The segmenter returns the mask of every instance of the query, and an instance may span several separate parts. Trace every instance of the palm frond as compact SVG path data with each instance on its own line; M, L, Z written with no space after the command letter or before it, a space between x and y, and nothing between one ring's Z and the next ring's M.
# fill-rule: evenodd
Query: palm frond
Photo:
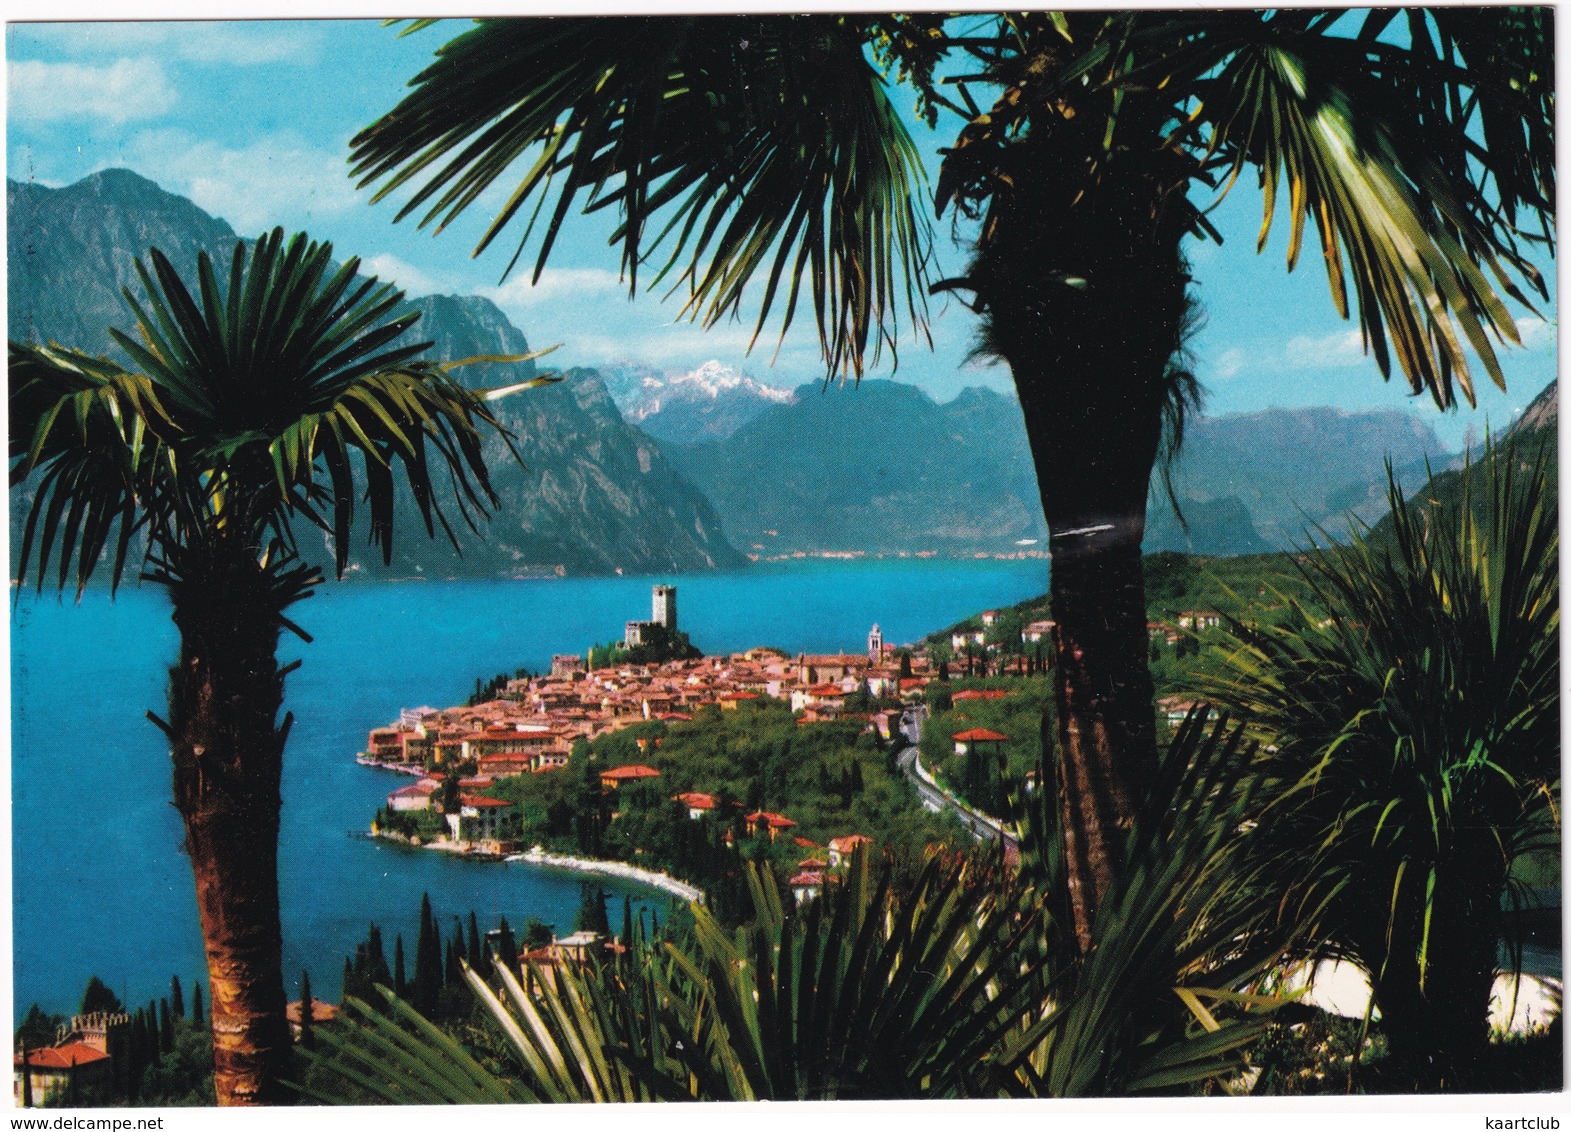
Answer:
M147 497L146 485L176 460L168 442L176 431L153 382L105 360L56 346L40 347L12 342L9 347L11 484L16 485L38 473L19 549L19 582L35 564L40 589L49 563L57 559L59 588L74 578L79 593L113 539L109 569L112 588L122 579L133 540L159 504Z
M747 309L749 281L764 278L754 330L755 343L777 310L782 338L794 320L805 282L829 372L861 376L868 353L894 346L902 304L914 328L923 329L927 230L913 202L921 174L917 152L862 52L863 36L855 24L828 17L733 17L508 19L485 21L445 45L402 103L352 140L353 171L363 187L380 183L373 200L413 187L397 218L420 211L422 223L443 229L516 166L525 171L475 249L478 254L532 206L513 262L523 253L544 215L533 272L540 279L570 211L616 208L622 272L634 292L642 269L653 260L654 282L681 292L684 312L710 326Z
M1011 1037L999 1064L1008 1069L1007 1088L1013 1094L1056 1097L1126 1095L1197 1084L1240 1068L1239 1052L1260 1037L1282 1000L1250 991L1273 971L1293 933L1276 929L1258 904L1259 879L1243 850L1262 786L1250 767L1253 747L1225 717L1210 722L1205 708L1192 712L1167 752L1124 849L1124 867L1093 919L1091 947L1080 952L1066 898L1060 895L1043 944L1049 957L1049 1001ZM1045 892L1061 892L1067 886L1057 833L1057 797L1050 785L1027 798L1021 865ZM1051 768L1044 767L1041 780L1051 785Z
M223 278L205 254L197 258L194 289L157 248L137 268L145 293L124 295L138 333L110 332L136 369L55 347L10 346L12 483L40 473L21 548L24 563L58 560L61 587L72 573L83 586L112 536L116 547L108 568L118 585L134 534L145 531L158 560L153 576L172 581L198 540L239 538L281 570L294 553L291 516L301 516L333 536L338 573L346 568L357 507L365 500L373 543L392 558L394 468L401 470L428 536L439 528L453 539L450 512L471 528L497 504L481 447L484 436L498 434L517 458L511 438L488 406L495 400L557 379L552 374L498 389L470 391L449 374L462 365L531 359L549 351L512 358L486 357L444 362L417 360L428 344L395 344L419 316L400 310L404 296L394 286L359 277L356 259L335 268L331 245L274 231L249 246L239 241Z

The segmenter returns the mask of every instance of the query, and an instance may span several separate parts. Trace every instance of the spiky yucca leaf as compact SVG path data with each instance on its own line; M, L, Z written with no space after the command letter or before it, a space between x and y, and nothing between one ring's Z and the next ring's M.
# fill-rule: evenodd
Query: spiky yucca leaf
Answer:
M695 947L671 952L699 996L687 995L698 1041L682 1051L687 1067L733 1099L853 1099L990 1095L990 1062L999 1038L1033 999L1033 973L1019 946L1032 921L1020 913L1020 894L988 869L934 856L909 890L894 891L887 874L875 881L868 855L858 852L844 884L832 885L791 916L781 915L772 877L750 872L760 915L748 926L729 934L702 908L695 909Z
M1393 1043L1421 1047L1482 1040L1497 936L1511 934L1513 919L1502 914L1501 898L1511 899L1511 862L1555 837L1558 815L1549 803L1559 784L1558 513L1541 454L1514 445L1493 448L1461 471L1458 500L1406 499L1388 469L1389 527L1355 529L1347 547L1311 547L1299 568L1313 595L1281 624L1234 628L1221 647L1225 667L1207 690L1246 711L1267 741L1259 771L1276 783L1277 794L1262 815L1255 851L1277 883L1272 899L1283 915L1301 920L1324 952L1349 957L1368 970Z

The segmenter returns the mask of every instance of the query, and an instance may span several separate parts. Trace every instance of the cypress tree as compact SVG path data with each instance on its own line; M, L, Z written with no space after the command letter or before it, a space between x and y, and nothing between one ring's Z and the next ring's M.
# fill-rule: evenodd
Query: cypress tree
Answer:
M346 956L344 962L344 968L342 976L342 988L341 997L348 997L354 993L354 975L352 965L348 956Z
M191 1022L193 1029L199 1030L204 1026L203 1011L203 994L200 981L193 985L192 999Z
M510 971L516 975L519 971L518 956L518 948L511 929L505 916L500 919L497 953L499 961Z
M444 977L446 985L455 986L462 982L462 973L459 954L454 940L450 938L446 943L444 959Z
M379 926L372 922L369 928L366 949L366 966L364 974L368 983L372 985L390 985L393 980L386 958Z
M414 978L414 1004L417 1010L428 1016L435 1010L442 983L442 947L439 930L433 917L428 894L422 894L419 935L417 941Z
M630 896L624 895L623 899L622 922L622 932L621 941L624 946L631 948L633 944L633 920Z
M163 997L159 1002L159 1047L162 1053L168 1053L173 1051L174 1039L172 1019L168 999Z
M140 1080L141 1072L148 1062L145 1020L145 1012L139 1007L132 1017L127 1055L128 1063L128 1079L133 1100Z
M405 997L407 989L404 947L401 934L397 934L395 940L393 974L393 986L396 994L400 997Z
M479 932L475 911L471 909L469 921L470 961L478 974L483 978L489 978L491 973L490 966L490 958L485 940Z
M178 1021L183 1021L185 1017L185 1007L182 987L178 975L172 975L171 980L170 1004L173 1018Z
M25 1108L34 1107L31 1077L31 1069L28 1058L30 1052L24 1043L20 1050L20 1056L22 1071L21 1106Z
M463 923L460 917L454 914L454 949L458 958L466 961L469 957L469 950L466 941Z
M313 1014L314 1004L308 971L303 969L301 977L300 1026L299 1042L305 1049L315 1049L314 1034L314 1019Z

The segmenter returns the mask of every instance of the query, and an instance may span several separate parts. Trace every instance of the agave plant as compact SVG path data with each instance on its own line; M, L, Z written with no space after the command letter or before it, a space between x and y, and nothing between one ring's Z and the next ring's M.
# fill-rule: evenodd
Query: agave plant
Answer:
M1305 603L1284 599L1290 613L1282 624L1232 628L1224 671L1206 691L1248 713L1267 740L1260 766L1278 794L1264 810L1254 848L1283 917L1304 922L1324 953L1351 959L1368 971L1392 1052L1424 1071L1435 1086L1460 1084L1487 1037L1488 1005L1500 938L1511 935L1512 862L1558 841L1559 718L1557 505L1542 453L1501 446L1460 472L1457 499L1405 498L1388 468L1389 524L1354 530L1349 546L1313 548L1299 560L1312 597Z

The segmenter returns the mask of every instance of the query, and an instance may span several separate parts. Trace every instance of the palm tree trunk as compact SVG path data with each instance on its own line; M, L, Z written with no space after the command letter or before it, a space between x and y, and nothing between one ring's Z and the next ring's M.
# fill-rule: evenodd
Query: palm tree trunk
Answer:
M1155 774L1154 692L1149 667L1141 546L1147 489L1160 431L1160 404L1132 422L1127 407L1103 405L1088 412L1041 404L1038 398L1021 395L1039 474L1040 491L1051 534L1051 585L1062 829L1076 933L1082 948L1088 947L1095 910L1120 868L1119 848L1142 800L1141 786Z
M1176 403L1176 359L1189 323L1186 265L1180 248L1185 226L1161 202L1175 175L1159 146L1121 155L1090 177L1085 168L1086 130L1101 127L1076 119L1045 131L1022 148L1013 192L996 191L971 281L986 315L983 348L1009 362L1018 391L1050 536L1062 820L1075 929L1082 949L1088 948L1094 912L1118 871L1118 852L1155 765L1154 712L1140 551L1150 477L1161 443L1164 412ZM1136 132L1126 117L1119 129Z
M281 1084L290 1052L281 967L281 936L277 866L282 751L289 721L277 725L284 681L276 659L282 611L256 556L241 551L183 570L181 579L169 586L181 639L179 662L170 670L169 725L175 802L185 824L208 966L215 1088L219 1105L289 1104L294 1095Z

